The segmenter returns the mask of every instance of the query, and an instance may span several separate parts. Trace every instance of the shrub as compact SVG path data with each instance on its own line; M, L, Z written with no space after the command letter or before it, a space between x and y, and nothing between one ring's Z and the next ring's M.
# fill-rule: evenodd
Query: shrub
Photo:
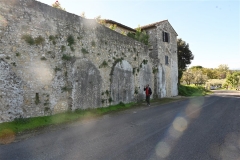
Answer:
M41 60L47 60L46 57L41 57Z
M66 48L63 44L61 47L61 52L67 51L66 50Z
M75 41L73 36L71 35L69 35L67 39L68 45L71 46L75 44Z
M65 86L61 88L62 92L71 91L73 89L70 87Z
M83 54L88 54L89 52L84 48L81 49L81 50Z
M108 66L108 63L104 60L100 66L98 67L101 68L103 67L104 68Z
M204 88L205 87L199 86L188 86L180 85L178 89L179 91L179 95L186 96L199 96L206 95L209 91Z
M58 68L57 66L54 68L55 72L60 71L61 71L61 68Z
M30 45L34 45L35 43L35 42L32 36L28 34L26 34L22 36L22 40L23 38L27 44L28 43Z
M17 57L21 55L18 51L16 54Z
M58 38L52 35L50 35L49 38L50 42L51 40L54 45L56 44L56 38Z
M64 60L68 61L72 59L72 56L64 54L63 53L62 60Z
M37 36L39 37L35 38L35 44L38 45L43 44L45 40L44 39L42 36Z

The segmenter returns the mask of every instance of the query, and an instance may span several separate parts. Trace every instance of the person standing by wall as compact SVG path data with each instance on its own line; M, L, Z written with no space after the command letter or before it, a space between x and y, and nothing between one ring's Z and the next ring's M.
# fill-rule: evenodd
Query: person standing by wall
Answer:
M149 84L147 84L144 88L144 89L146 96L146 101L148 106L150 106L150 97L152 93L152 91L150 87L149 88Z

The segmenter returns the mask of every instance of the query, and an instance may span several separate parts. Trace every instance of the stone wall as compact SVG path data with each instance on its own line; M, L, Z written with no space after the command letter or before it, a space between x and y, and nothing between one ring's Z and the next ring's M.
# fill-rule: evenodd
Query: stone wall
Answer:
M11 121L19 117L27 117L44 116L70 110L103 107L121 102L126 103L144 99L143 85L149 84L158 95L162 92L159 88L163 87L161 80L163 77L168 76L174 80L175 74L170 72L174 69L166 69L171 67L164 67L148 55L152 53L147 46L143 44L95 22L95 20L88 20L75 15L49 6L33 0L1 0L0 3L0 107L0 122ZM170 87L176 82L171 82L169 87L166 80L166 91L170 88L170 93L165 96L172 96L171 93L176 91ZM153 74L153 67L159 67L160 72ZM158 80L158 84L154 82ZM175 63L171 66L174 67Z
M155 76L154 83L155 88L154 89L156 97L160 98L165 97L169 97L178 95L178 90L177 86L178 80L177 49L177 34L172 27L168 21L164 21L160 23L155 27L148 29L147 32L150 37L151 38L149 38L152 49L149 55L152 60L154 66L158 71ZM162 31L169 33L170 38L170 42L163 42ZM165 64L165 56L169 56L168 57L169 64Z

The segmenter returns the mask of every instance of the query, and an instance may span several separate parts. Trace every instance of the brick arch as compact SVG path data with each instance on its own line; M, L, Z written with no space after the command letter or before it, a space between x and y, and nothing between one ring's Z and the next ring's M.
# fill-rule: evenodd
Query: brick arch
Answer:
M128 103L133 101L134 99L134 80L133 69L130 63L125 60L120 61L122 62L115 63L117 64L113 66L111 77L111 97L113 101L112 103L114 104L118 104L120 102Z
M74 64L72 70L73 81L72 87L73 85L72 94L72 110L79 109L96 108L101 106L101 98L102 78L100 72L93 63L89 60L85 58L83 59L77 59Z
M22 107L23 101L23 90L22 79L17 76L12 70L10 65L6 62L5 61L0 59L0 122L11 121L18 117L23 116L23 111Z

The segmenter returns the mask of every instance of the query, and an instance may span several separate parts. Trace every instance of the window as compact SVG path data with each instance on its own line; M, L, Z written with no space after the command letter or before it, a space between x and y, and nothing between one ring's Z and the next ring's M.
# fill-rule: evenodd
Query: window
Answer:
M168 56L165 56L165 65L168 65L169 63Z
M169 33L163 31L162 34L163 32L163 42L170 42L170 40Z

